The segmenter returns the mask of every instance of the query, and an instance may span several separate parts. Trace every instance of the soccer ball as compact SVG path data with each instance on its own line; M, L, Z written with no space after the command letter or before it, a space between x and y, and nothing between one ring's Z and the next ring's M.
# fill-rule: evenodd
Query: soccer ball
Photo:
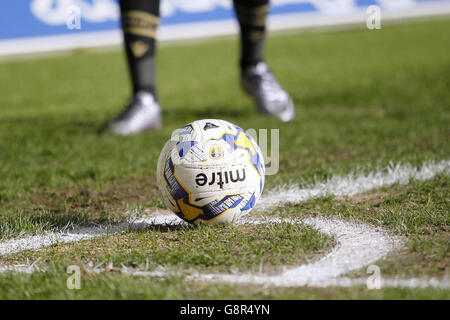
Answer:
M241 128L224 120L210 119L196 121L174 131L171 138L165 145L160 154L157 169L157 182L165 203L170 209L182 219L190 223L211 223L232 222L243 215L250 212L262 193L265 177L265 170L263 157L259 147L253 138Z

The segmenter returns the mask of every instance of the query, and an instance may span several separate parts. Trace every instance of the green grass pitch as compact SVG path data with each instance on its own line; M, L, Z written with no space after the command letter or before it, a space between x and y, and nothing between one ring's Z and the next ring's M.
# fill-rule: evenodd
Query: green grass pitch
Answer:
M98 131L104 122L119 112L129 98L130 90L124 56L120 50L85 52L0 62L0 241L62 229L69 226L124 222L130 212L140 213L145 209L164 206L156 185L155 172L159 152L173 130L189 122L204 118L221 118L245 128L280 129L280 173L266 178L266 191L288 183L305 185L352 172L369 172L393 163L409 163L417 167L425 161L438 161L450 158L450 45L450 19L437 20L406 21L400 24L387 24L375 31L353 28L331 31L278 33L268 37L266 59L279 80L295 101L297 116L294 122L285 124L259 114L252 102L240 89L238 70L238 44L235 38L160 46L157 52L158 97L163 110L163 129L128 137L99 135ZM81 290L67 290L67 266L106 263L134 267L147 263L152 269L161 266L174 270L258 272L263 260L265 272L277 272L281 268L316 259L330 250L337 240L305 225L280 224L252 226L209 226L129 231L85 241L0 256L0 266L36 262L48 270L31 274L0 273L0 299L132 298L145 299L352 299L450 299L449 289L388 288L370 291L364 286L345 288L276 288L188 282L182 275L165 278L141 278L114 272L96 274L83 273ZM449 264L450 176L444 173L430 180L374 190L366 194L343 198L327 197L253 214L286 217L300 217L312 214L356 220L379 227L406 239L404 248L377 262L384 277L447 277ZM351 277L367 277L364 269L347 275Z

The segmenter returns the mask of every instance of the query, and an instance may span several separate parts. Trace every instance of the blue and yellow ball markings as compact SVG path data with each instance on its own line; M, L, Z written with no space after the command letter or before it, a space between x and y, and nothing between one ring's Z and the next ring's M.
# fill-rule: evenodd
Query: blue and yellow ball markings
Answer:
M245 198L239 194L230 194L232 195L227 195L217 202L213 202L208 204L204 206L204 212L200 217L199 215L198 221L210 222L216 219L224 214L229 210L236 207Z
M203 209L200 207L191 204L191 193L181 182L176 176L175 167L172 161L171 157L169 157L166 163L166 166L164 176L168 186L170 187L170 193L173 199L174 199L179 210L180 211L175 213L181 218L186 221L191 222L195 221L200 214L203 213Z
M191 147L192 147L198 143L197 141L183 141L181 142L177 142L177 144L176 145L179 156L181 159L187 154Z
M246 205L239 210L244 211L245 211L253 208L255 204L255 194L253 193Z

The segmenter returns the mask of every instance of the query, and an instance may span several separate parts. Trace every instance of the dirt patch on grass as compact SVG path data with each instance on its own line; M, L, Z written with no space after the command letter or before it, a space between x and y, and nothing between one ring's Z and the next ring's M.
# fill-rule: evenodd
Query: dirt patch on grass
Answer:
M8 203L1 205L18 209L28 216L32 217L44 214L53 218L64 217L64 220L69 217L74 218L78 222L113 223L123 220L127 211L137 206L154 207L159 207L163 206L156 183L154 178L143 178L139 179L132 179L116 182L102 190L90 189L82 186L77 189L73 188L62 188L54 190L44 190L32 193L25 199Z
M407 194L411 188L407 186L402 186L398 188L392 188L387 191L383 192L370 192L356 195L349 197L345 197L335 198L338 202L347 204L356 205L360 205L366 208L372 207L376 207L378 206L390 198L395 198Z

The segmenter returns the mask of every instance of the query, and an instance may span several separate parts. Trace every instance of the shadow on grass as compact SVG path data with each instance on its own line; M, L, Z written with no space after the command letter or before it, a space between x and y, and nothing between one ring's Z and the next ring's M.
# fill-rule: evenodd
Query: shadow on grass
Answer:
M177 231L181 231L194 230L202 227L202 226L190 224L170 223L159 223L151 224L144 222L138 223L131 223L126 231L129 233L157 232L161 233L165 233Z

